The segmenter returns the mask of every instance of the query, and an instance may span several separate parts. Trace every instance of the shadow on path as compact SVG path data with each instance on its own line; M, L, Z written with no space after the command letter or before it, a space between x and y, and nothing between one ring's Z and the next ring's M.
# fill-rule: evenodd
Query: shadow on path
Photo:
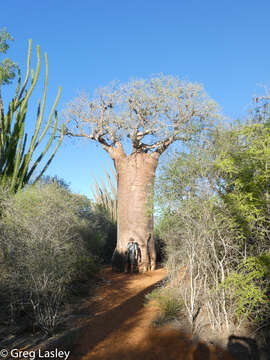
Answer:
M96 316L90 321L88 326L82 329L82 333L78 343L71 348L72 360L79 359L83 356L89 352L99 343L105 339L113 332L119 330L119 329L127 319L135 318L136 313L144 307L145 295L150 292L158 285L159 281L154 284L139 292L139 293L125 301L119 305L106 312L104 312ZM126 326L124 327L128 337L128 331L131 329Z
M158 310L154 306L144 307L145 295L153 290L166 276L165 271L161 269L151 273L135 275L119 274L114 274L107 269L104 273L104 284L98 288L94 299L87 301L86 305L94 312L95 316L85 321L56 346L53 344L50 349L57 347L58 349L72 351L69 360L183 360L230 360L235 359L224 350L201 342L193 344L191 336L168 327L156 328L150 325Z

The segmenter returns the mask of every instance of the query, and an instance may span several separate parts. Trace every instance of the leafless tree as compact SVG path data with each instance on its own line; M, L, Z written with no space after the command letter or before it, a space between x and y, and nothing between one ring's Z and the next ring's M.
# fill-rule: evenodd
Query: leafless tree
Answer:
M179 80L177 77L160 75L146 80L142 79L130 81L126 84L113 84L97 91L93 98L89 99L84 93L68 104L65 112L66 136L81 137L96 141L106 150L114 162L117 174L118 196L118 235L117 244L112 261L115 268L123 271L123 257L128 239L132 237L139 243L142 255L140 270L145 271L156 267L156 254L153 233L153 215L149 208L149 204L152 200L155 172L161 154L174 142L178 140L185 142L190 140L194 135L207 127L218 114L217 104L206 95L201 85Z

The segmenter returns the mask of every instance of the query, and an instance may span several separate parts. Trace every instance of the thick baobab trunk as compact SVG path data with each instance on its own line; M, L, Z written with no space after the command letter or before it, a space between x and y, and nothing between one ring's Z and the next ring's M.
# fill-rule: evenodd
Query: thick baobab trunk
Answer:
M158 161L158 155L153 153L152 154L142 153L133 153L127 157L124 153L115 160L115 164L118 180L118 213L117 244L112 261L113 269L123 271L124 256L127 243L131 237L138 243L141 251L141 263L139 263L139 271L154 270L156 265L156 252L153 234L153 209L152 198L155 173Z

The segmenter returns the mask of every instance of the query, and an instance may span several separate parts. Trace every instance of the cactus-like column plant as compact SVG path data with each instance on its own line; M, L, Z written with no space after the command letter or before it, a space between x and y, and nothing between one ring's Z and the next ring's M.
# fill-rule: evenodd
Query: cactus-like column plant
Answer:
M105 173L107 180L108 186L101 178L100 181L95 180L95 185L93 188L91 185L91 191L94 198L93 207L97 210L101 210L107 215L111 222L116 223L117 221L117 184L116 186L117 180L117 175L113 169L111 175L105 168Z
M42 128L47 91L48 77L48 59L45 52L45 61L46 67L44 88L42 101L38 103L37 116L34 130L30 141L27 141L27 135L25 132L25 125L28 103L39 78L41 57L40 54L40 47L37 45L37 61L36 70L30 70L30 64L32 43L29 39L29 43L26 78L21 86L21 81L20 70L18 70L18 81L15 95L10 102L6 113L4 112L3 105L0 114L0 186L7 189L12 192L17 191L27 184L43 158L50 148L56 136L58 121L57 113L55 109L60 98L61 88L59 87L58 93L49 115L46 125ZM58 141L51 155L33 182L37 182L47 169L62 141L64 128L62 128ZM38 154L33 162L33 155L36 154L38 145L42 142L49 129L53 129L42 151ZM2 84L0 72L0 89ZM2 98L0 102L2 105ZM30 83L28 87L29 79Z

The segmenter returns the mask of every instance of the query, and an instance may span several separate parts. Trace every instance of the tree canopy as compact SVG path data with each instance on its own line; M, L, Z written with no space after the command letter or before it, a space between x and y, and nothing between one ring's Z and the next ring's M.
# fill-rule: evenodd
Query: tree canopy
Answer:
M105 150L128 140L132 146L132 152L156 152L161 153L172 143L176 140L186 141L217 117L218 113L217 105L205 92L201 85L188 82L172 76L159 75L148 79L138 79L130 80L127 84L113 83L106 87L97 90L93 98L89 99L84 93L69 103L65 111L66 125L66 135L85 137L100 142Z
M231 212L252 242L254 237L259 238L268 244L269 242L270 184L270 110L270 97L268 92L265 96L256 99L256 105L251 114L250 118L247 122L227 131L227 137L230 141L225 149L218 154L216 161L216 165L221 180L220 193L221 197L230 208ZM218 143L224 142L224 132L219 135ZM255 247L259 247L258 240Z
M16 71L18 68L17 64L12 61L11 59L7 58L6 58L1 61L0 66L0 85L10 84L13 79L14 79L16 75ZM5 54L9 48L8 41L13 41L13 37L4 29L0 30L0 53L1 53Z

